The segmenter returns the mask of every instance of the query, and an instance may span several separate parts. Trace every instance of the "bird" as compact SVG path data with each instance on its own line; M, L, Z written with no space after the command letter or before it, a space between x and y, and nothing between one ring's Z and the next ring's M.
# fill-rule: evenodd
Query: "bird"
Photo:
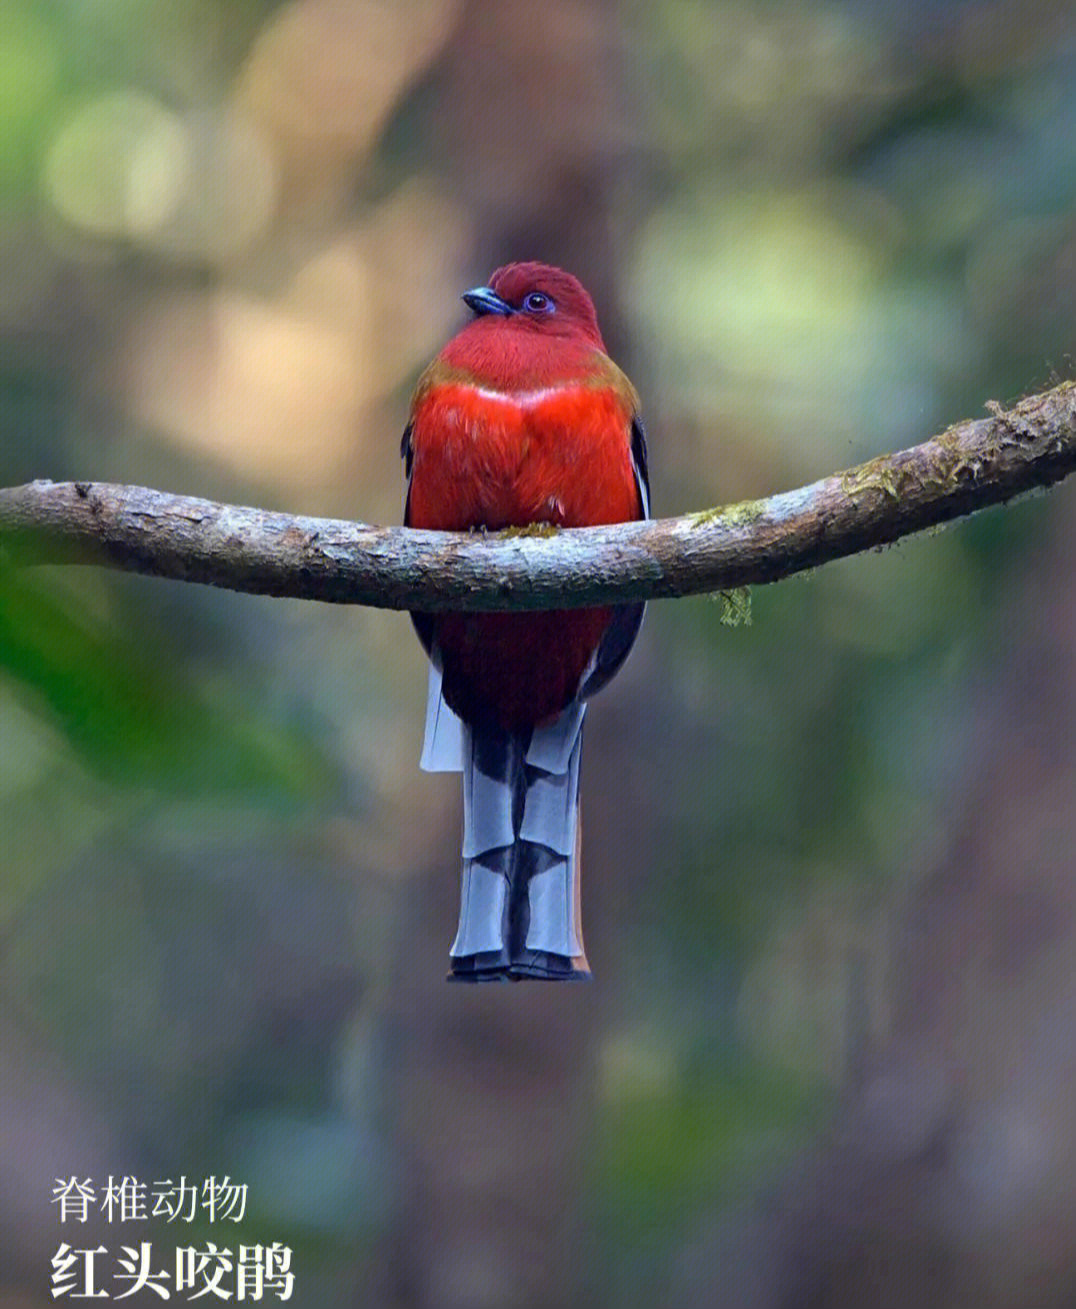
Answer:
M581 931L579 777L583 724L589 698L615 675L632 649L643 618L644 603L538 612L411 612L412 623L430 659L422 769L463 773L464 813L460 918L450 953L449 981L583 980L591 976ZM405 471L404 523L409 527L463 532L594 526L645 519L650 513L647 446L637 391L606 351L592 298L574 276L547 263L518 262L505 265L461 297L472 316L418 378L401 445Z

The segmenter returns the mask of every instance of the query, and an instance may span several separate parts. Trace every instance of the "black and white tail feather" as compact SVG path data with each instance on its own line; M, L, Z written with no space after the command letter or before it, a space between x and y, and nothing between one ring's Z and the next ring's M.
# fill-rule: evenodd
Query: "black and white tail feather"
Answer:
M411 615L431 659L422 768L430 772L462 771L464 787L463 864L459 926L451 950L450 980L475 982L531 979L574 980L590 977L581 930L579 784L583 728L587 698L613 678L630 651L642 622L644 604L619 605L572 702L552 721L521 731L465 724L444 702L439 661L429 615ZM631 452L643 517L649 517L649 490L645 434L638 418L632 424Z
M427 771L462 771L464 787L463 867L459 926L450 951L452 979L473 981L533 978L566 979L589 976L581 934L578 898L578 816L579 770L585 704L578 699L549 724L519 732L492 726L473 728L456 717L441 696L441 673L431 665L426 736L421 765Z

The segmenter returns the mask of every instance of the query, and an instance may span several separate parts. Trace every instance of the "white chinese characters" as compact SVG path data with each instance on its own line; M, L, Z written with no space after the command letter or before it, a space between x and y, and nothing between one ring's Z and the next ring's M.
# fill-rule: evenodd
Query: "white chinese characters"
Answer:
M110 1176L102 1183L76 1176L56 1179L50 1200L57 1208L60 1223L90 1224L93 1236L80 1245L62 1241L51 1259L50 1289L53 1300L123 1300L141 1294L138 1304L152 1303L154 1299L259 1301L270 1296L289 1301L294 1287L291 1248L279 1242L225 1245L206 1239L156 1253L151 1239L110 1248L92 1242L102 1224L152 1223L154 1232L163 1224L198 1224L187 1241L205 1225L243 1221L247 1209L247 1184L213 1176L195 1182L183 1177L147 1183L131 1175Z
M188 1181L185 1176L146 1183L132 1176L114 1177L110 1174L106 1182L98 1186L91 1178L80 1179L76 1176L56 1179L51 1199L58 1207L61 1224L72 1221L86 1223L92 1214L100 1212L108 1223L126 1223L154 1218L191 1223L199 1216L211 1223L227 1220L239 1223L245 1216L247 1200L247 1184L234 1182L227 1175L221 1179L211 1176L199 1182Z
M136 1247L122 1245L114 1258L104 1245L79 1249L62 1242L52 1259L51 1290L52 1298L123 1300L141 1291L151 1291L163 1301L174 1297L192 1301L209 1297L222 1300L259 1301L270 1294L282 1301L290 1300L294 1285L291 1248L280 1243L239 1245L234 1249L207 1241L203 1247L193 1245L175 1248L173 1264L155 1262L152 1243L147 1241ZM105 1289L110 1282L116 1292Z

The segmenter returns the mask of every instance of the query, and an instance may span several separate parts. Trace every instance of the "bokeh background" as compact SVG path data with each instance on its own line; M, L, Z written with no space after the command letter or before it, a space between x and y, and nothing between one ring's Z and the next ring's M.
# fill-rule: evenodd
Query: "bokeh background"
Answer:
M0 572L0 1306L50 1305L49 1260L60 1240L175 1247L175 1225L60 1227L51 1196L56 1177L234 1178L250 1186L246 1221L215 1239L292 1245L296 1304L313 1309L505 1309L711 1305L754 1309L1071 1306L1076 1289L1076 498L1069 487L754 594L752 625L729 628L722 605L701 598L653 605L633 660L591 711L584 785L586 923L594 986L454 989L442 981L456 914L459 782L418 773L425 666L405 616L250 597L88 569ZM1076 14L1067 0L646 0L0 0L0 484L45 477L125 481L290 510L395 523L400 509L399 437L416 373L465 316L457 295L510 257L566 265L592 288L610 346L644 394L657 511L665 515L790 488L1072 375L1076 333Z

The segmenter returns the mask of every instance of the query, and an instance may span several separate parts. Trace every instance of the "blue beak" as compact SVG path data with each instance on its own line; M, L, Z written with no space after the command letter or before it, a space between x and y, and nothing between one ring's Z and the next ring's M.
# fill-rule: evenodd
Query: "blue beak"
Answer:
M467 291L460 297L476 316L491 314L507 316L514 312L511 306L497 295L492 289L486 286L480 286Z

